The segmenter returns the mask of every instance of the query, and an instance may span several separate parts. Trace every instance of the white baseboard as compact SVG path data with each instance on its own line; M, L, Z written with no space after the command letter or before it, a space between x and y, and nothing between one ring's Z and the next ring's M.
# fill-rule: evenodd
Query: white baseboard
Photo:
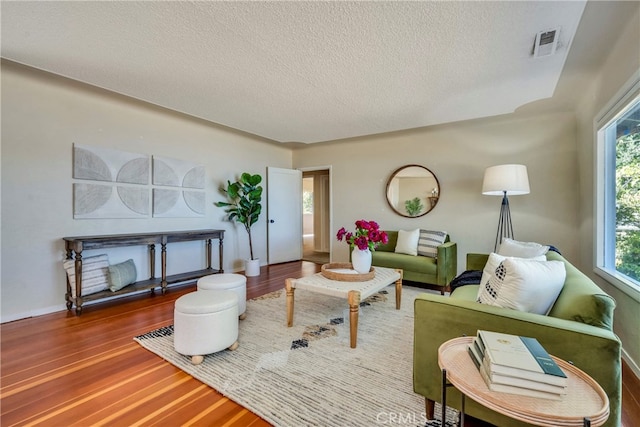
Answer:
M66 310L66 304L57 305L21 313L15 313L7 316L3 315L0 319L0 323L4 323L44 315L60 311Z
M639 380L640 378L640 368L636 362L630 357L626 351L622 347L622 358L626 363L627 365L635 375Z

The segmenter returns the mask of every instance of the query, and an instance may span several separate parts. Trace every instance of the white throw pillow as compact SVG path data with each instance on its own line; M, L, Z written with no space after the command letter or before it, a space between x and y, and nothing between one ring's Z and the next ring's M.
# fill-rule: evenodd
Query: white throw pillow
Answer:
M395 253L401 253L416 256L417 254L417 248L420 235L420 229L416 229L408 231L400 230L398 232L398 237L395 249Z
M506 237L498 249L498 254L511 257L530 258L546 254L550 247L533 242L521 242Z
M566 278L566 272L564 263L560 261L539 261L506 259L500 263L494 274L486 284L481 286L482 290L478 299L480 303L512 309L520 311L546 315L550 310L562 289Z
M423 256L435 258L437 257L437 250L438 246L442 245L447 237L447 233L444 231L435 231L420 229L419 232L419 238L417 248L417 254Z
M546 261L546 257L543 255L531 258L506 257L495 253L490 253L489 257L485 266L483 270L482 277L480 282L481 286L478 290L477 297L479 299L483 288L494 274L501 262L508 258L519 260Z
M97 256L82 258L82 295L87 295L105 290L109 287L109 263L107 254ZM76 298L75 261L72 259L64 261L63 266L66 271L71 287L72 298Z

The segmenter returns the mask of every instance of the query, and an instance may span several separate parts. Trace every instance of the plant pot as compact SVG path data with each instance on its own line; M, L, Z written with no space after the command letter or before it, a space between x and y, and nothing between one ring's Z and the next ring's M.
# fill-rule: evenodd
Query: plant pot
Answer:
M259 259L255 259L251 260L247 259L246 261L245 259L245 276L250 277L259 276L260 274L260 261Z

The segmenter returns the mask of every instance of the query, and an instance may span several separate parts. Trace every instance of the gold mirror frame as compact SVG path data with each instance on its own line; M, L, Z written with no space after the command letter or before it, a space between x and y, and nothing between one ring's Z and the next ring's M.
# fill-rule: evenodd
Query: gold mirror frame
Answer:
M409 218L417 218L425 215L433 209L439 201L440 195L440 186L437 177L426 167L419 165L412 164L400 167L393 172L387 182L385 195L388 203L392 210L399 215Z

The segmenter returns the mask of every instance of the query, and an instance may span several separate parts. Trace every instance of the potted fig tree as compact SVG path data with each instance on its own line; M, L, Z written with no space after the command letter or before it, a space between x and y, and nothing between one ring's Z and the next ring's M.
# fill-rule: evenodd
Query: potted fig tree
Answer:
M228 202L221 201L213 203L218 207L224 207L229 221L235 221L242 224L248 234L250 259L245 261L245 276L258 276L260 273L260 264L259 259L254 257L251 228L258 220L262 209L261 200L263 188L259 185L263 179L259 174L252 175L246 172L241 174L240 179L235 182L227 181L227 187L220 187L220 191L226 195Z

